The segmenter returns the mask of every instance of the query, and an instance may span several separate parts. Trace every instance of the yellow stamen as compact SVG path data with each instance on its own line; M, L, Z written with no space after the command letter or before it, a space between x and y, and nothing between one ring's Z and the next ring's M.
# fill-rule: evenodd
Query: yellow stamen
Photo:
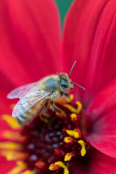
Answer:
M37 172L28 170L22 173L20 174L35 174Z
M21 145L17 143L7 142L0 142L0 148L5 149L9 149L18 150L22 149L22 146Z
M49 166L49 170L54 171L58 170L60 167L54 163Z
M82 146L81 151L81 156L84 156L86 153L85 145L83 140L79 140L78 143Z
M71 114L70 118L71 116L71 121L74 122L78 120L78 116L77 115L73 113L74 114Z
M79 137L79 133L75 130L66 130L67 134L73 137L78 139Z
M23 141L27 138L23 136L19 133L17 132L8 131L4 131L3 134L4 137L9 139L12 140Z
M78 107L77 108L77 114L79 114L82 108L82 104L78 101L76 103Z
M73 94L70 94L70 100L68 97L66 101L69 102L73 100L74 96Z
M70 137L65 137L64 140L66 143L74 143L74 139Z
M18 161L17 164L17 166L15 167L9 172L6 174L17 174L22 173L20 172L27 168L26 164L20 161Z
M22 152L18 152L10 150L2 150L1 155L6 157L8 161L15 160L22 160L26 158L27 156L27 154Z
M74 98L74 95L72 94L70 94L70 96L71 102Z
M71 111L73 113L79 114L82 108L82 104L80 102L76 102L77 106L77 109L73 107L73 106L69 104L65 104L64 107L65 107Z
M64 161L68 161L71 160L72 156L73 158L74 152L69 152L71 153L67 153L65 156Z
M10 124L8 125L13 129L18 129L22 127L17 123L16 118L15 118L10 115L8 115L4 114L3 116L2 114L2 119L6 121L8 123L6 124Z
M78 132L79 138L82 138L82 133L80 129L78 128L73 130L76 132Z
M69 174L69 171L67 167L63 162L59 161L54 163L56 164L54 165L57 165L62 168L64 169L64 174Z

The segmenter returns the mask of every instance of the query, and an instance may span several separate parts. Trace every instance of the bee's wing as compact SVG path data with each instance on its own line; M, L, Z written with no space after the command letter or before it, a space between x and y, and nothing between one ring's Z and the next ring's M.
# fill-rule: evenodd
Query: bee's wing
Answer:
M18 117L18 116L23 114L28 110L31 108L37 103L52 93L53 92L46 92L44 93L40 91L37 93L31 93L25 96L20 100L19 101L15 106L13 110L12 115L14 117Z
M11 99L15 98L19 98L20 99L25 96L30 89L34 86L40 83L38 82L34 82L36 83L31 83L20 87L15 89L8 94L7 97L7 98Z

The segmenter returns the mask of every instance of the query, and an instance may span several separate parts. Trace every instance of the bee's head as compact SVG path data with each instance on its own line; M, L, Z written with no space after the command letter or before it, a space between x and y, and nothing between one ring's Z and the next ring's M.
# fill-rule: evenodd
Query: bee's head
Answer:
M72 83L68 75L69 74L63 73L62 73L58 76L60 76L61 87L64 91L68 90L72 90L74 88Z
M73 82L72 82L70 78L71 78L71 73L76 62L77 61L75 61L70 71L69 75L65 73L62 73L58 76L60 76L61 88L66 91L67 90L71 90L75 87L73 87L73 83L85 90L86 89L81 86Z

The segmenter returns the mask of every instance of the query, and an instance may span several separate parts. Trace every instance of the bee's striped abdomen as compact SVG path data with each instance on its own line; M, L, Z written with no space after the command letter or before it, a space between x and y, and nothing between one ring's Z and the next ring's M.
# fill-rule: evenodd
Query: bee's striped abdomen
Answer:
M37 103L37 104L32 107L28 110L26 111L23 105L20 105L20 107L18 111L17 122L21 125L25 124L29 122L36 116L38 111L40 107L39 108L40 104ZM20 111L22 113L21 111L23 111L23 114L20 115Z
M23 114L18 116L17 118L17 122L21 125L26 123L27 121L27 114L25 113Z

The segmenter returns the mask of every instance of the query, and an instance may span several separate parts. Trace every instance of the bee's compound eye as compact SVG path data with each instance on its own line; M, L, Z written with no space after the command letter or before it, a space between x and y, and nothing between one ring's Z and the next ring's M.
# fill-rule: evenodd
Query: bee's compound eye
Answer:
M67 89L68 88L68 84L63 78L61 81L61 86L63 89Z

